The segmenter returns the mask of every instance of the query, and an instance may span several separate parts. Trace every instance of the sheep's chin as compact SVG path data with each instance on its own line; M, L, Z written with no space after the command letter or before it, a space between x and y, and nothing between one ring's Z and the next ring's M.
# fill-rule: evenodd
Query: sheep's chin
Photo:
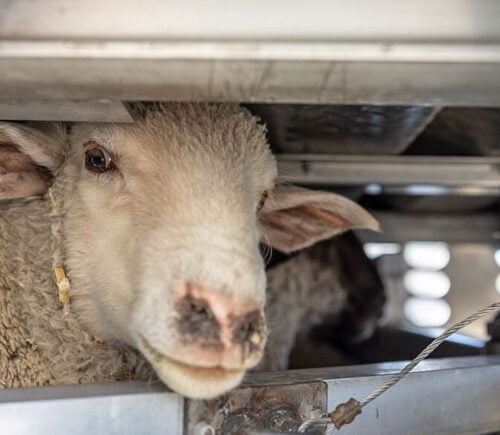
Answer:
M219 367L214 367L210 368L193 366L176 361L155 349L145 339L141 339L141 350L152 365L161 381L174 391L185 397L193 399L212 399L225 393L239 385L245 374L245 370L232 370Z

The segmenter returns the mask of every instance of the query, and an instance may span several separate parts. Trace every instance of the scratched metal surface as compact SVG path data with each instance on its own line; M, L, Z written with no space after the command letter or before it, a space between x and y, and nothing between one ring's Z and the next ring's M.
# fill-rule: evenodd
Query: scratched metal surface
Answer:
M217 428L217 433L242 433L239 428L266 430L296 430L297 424L315 409L331 411L338 403L351 397L360 398L385 381L389 375L398 371L405 364L401 362L359 366L251 374L240 388L211 403L197 401L189 403L187 409L183 399L161 387L138 383L120 383L0 390L0 433L21 435L34 433L50 435L99 433L118 434L189 434L202 419ZM370 434L376 433L393 434L474 434L500 430L500 356L440 359L425 361L403 380L374 402L349 426L342 429L343 433Z
M117 4L111 0L87 0L76 2L60 0L1 0L0 5L0 93L4 99L149 100L195 100L298 103L405 104L490 106L500 105L500 3L492 0L444 0L440 2L369 0L358 6L338 0L311 0L305 8L302 2L256 0L249 3L243 0L206 2L200 1L123 0L117 14Z

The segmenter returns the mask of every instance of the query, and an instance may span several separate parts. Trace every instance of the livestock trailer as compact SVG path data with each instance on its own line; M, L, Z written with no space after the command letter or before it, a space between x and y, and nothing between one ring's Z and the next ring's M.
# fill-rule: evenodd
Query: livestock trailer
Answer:
M345 310L300 334L300 323L287 371L250 372L239 387L210 402L186 399L157 382L131 381L0 389L0 434L218 434L327 433L333 425L303 425L307 421L320 419L351 398L361 400L400 370L447 327L500 299L500 5L494 0L443 0L431 3L414 0L349 2L333 0L289 1L132 1L0 0L0 119L8 121L55 121L135 124L137 102L238 102L267 125L267 137L276 158L280 180L307 188L338 192L363 206L379 221L381 232L357 231L356 242L366 261L342 245L353 234L342 235L335 250L341 258ZM500 434L500 317L493 312L448 339L431 356L339 430L346 434ZM289 261L294 255L275 253L269 258L269 267ZM366 267L377 281L363 278Z

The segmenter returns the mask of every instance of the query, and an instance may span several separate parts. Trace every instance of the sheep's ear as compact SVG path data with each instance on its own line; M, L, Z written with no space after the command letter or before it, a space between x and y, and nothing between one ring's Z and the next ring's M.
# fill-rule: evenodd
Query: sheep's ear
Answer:
M65 131L60 123L33 123L29 125L5 122L0 122L0 199L11 199L44 194L47 189L51 178L63 162L64 155Z
M379 230L379 224L369 213L356 203L344 197L330 192L316 191L290 186L279 186L268 192L268 196L260 215L260 222L263 229L263 242L283 252L290 252L301 249L350 229L364 229Z

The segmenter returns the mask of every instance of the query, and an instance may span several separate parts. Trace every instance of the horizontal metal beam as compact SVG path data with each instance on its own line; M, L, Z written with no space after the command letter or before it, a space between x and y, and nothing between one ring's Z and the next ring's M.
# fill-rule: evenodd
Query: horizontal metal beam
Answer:
M3 58L0 52L0 95L6 99L62 99L87 100L104 99L128 101L138 100L227 101L270 103L347 104L377 104L455 106L500 106L500 63L432 63L415 61L395 62L339 61L333 57L329 60L243 60L248 54L240 53L227 60L220 60L210 54L201 54L195 59L177 58L173 55L166 58L145 59L140 57L98 58L82 56L77 50L63 59L48 54L58 50L49 46L35 56L12 56L10 52L17 49L13 46ZM314 46L308 46L303 51L314 52ZM296 49L292 43L287 52L293 53Z
M342 428L343 435L358 435L380 433L386 435L415 434L470 434L491 433L500 430L500 365L500 358L496 358L497 363L491 360L492 365L462 366L453 364L453 359L443 362L437 361L434 370L427 366L428 371L411 373L402 381L365 408L353 423ZM336 379L327 381L328 387L328 411L332 411L337 405L346 401L352 397L363 398L384 383L390 377L379 372L379 376L363 376L347 379Z
M365 408L352 424L342 427L342 434L370 435L376 433L391 435L432 433L436 435L453 433L474 434L494 432L500 429L500 357L486 357L482 356L435 359L425 361L390 390ZM248 422L257 423L254 433L270 431L274 416L281 415L280 424L284 432L296 429L296 421L321 410L324 403L326 412L332 412L337 405L351 398L362 399L385 382L389 376L399 371L406 364L402 362L387 363L342 367L253 374L241 387L219 402L211 421L205 412L204 418L217 429L231 428L231 433L248 434ZM262 411L260 404L268 400L267 406ZM291 404L295 395L298 406ZM315 404L317 408L310 409ZM327 387L322 389L321 384Z
M359 233L360 238L365 242L387 242L402 243L412 241L433 241L438 240L449 243L498 243L500 239L500 220L498 214L494 212L486 213L462 213L458 214L440 213L418 213L384 212L371 210L372 213L380 223L381 233L364 231Z
M282 61L305 62L313 61L360 62L403 62L442 63L500 63L500 43L481 43L477 44L413 42L366 42L278 41L206 41L158 41L154 40L140 41L68 41L38 40L0 41L0 58L45 58L49 57L61 59L83 58L92 59L182 60L201 60Z
M0 119L8 120L53 121L112 122L133 122L133 117L122 102L105 100L84 101L64 100L16 100L12 101L0 99Z
M195 434L194 427L215 428L223 433L247 434L251 431L268 431L279 428L284 432L296 430L301 421L319 411L331 411L340 403L351 397L360 399L387 380L388 376L400 370L405 364L400 362L357 366L251 374L242 386L221 399L211 402L185 401L180 397L159 387L138 383L120 383L0 390L0 432L12 435L38 434L49 435L101 433L114 434ZM437 435L453 433L470 434L500 431L500 357L482 356L426 360L390 390L364 409L362 414L351 424L342 429L343 433L370 434L376 433L393 434L433 433Z
M184 400L177 394L166 392L163 386L154 386L142 383L108 383L106 384L96 384L16 389L0 389L0 433L12 435L61 435L65 434L80 435L96 434L123 435L148 434L183 435L183 424Z
M208 3L203 0L171 0L167 2L160 0L121 0L118 5L115 0L83 0L76 2L61 0L19 0L12 2L3 0L1 11L0 39L98 39L127 40L136 39L207 40L239 40L260 39L280 41L289 39L319 41L337 40L388 41L402 40L415 41L471 42L490 41L500 38L498 19L500 15L500 5L494 0L443 0L431 3L414 0L402 0L396 3L390 0L365 0L357 5L340 0L311 0L307 2L283 0L255 0L250 3L245 0L213 0Z
M339 0L313 0L307 3L281 0L271 2L235 0L228 4L225 0L203 1L123 0L119 6L120 21L116 19L118 4L110 0L86 0L68 3L62 0L22 0L11 2L3 0L0 4L0 96L15 99L207 100L220 101L362 104L367 103L490 106L500 105L500 4L493 0L442 0L439 4L408 0L398 2L369 0L360 5L349 5Z
M282 154L277 156L279 173L281 178L287 181L304 184L327 185L363 185L374 183L384 185L418 184L452 186L472 186L488 188L500 188L500 157L469 157L373 156L305 155Z

